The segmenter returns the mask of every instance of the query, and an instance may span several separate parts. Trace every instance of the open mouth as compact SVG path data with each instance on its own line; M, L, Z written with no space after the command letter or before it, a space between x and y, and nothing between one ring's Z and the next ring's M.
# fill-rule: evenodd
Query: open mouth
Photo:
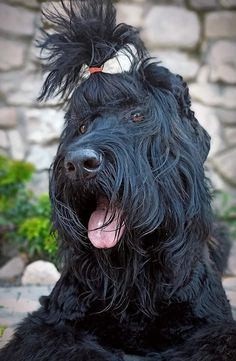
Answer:
M123 222L121 222L122 218L122 212L116 207L113 211L109 206L109 202L107 198L103 196L99 196L97 200L96 208L91 214L88 221L88 237L90 241L94 247L103 249L110 248L114 247L118 242L121 238L125 230L125 226Z

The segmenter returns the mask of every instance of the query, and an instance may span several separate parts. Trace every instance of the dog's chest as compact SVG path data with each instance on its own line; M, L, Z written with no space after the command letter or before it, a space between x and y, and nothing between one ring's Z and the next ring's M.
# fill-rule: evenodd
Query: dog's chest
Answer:
M138 352L145 354L148 352L164 350L173 344L173 339L176 345L182 342L188 335L192 328L191 324L192 318L191 312L186 309L186 305L178 306L175 310L171 307L165 309L158 316L148 317L140 312L130 313L126 313L123 319L109 312L102 314L87 316L83 323L83 328L87 329L95 334L103 345L125 350L127 353ZM153 347L155 344L155 350Z

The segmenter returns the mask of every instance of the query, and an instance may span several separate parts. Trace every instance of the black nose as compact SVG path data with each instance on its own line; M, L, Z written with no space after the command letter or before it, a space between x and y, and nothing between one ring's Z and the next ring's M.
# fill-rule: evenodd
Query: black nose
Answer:
M68 152L68 153L65 159L64 164L67 174L70 178L75 179L81 174L85 177L88 178L94 177L100 169L102 162L102 155L99 153L92 149L77 149L79 150Z

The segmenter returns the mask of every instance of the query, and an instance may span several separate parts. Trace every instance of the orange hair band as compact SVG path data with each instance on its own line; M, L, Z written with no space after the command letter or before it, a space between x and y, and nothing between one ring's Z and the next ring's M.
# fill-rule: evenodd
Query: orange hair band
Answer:
M90 74L101 72L102 72L102 67L89 67L89 70Z

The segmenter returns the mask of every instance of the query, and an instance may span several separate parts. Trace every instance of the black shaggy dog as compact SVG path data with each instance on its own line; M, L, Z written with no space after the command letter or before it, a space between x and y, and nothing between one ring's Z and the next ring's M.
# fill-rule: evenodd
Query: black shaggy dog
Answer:
M130 359L132 355L137 355L136 360L163 361L236 361L236 326L232 318L231 309L221 283L221 276L225 255L223 241L215 237L208 185L204 173L203 165L209 150L209 136L199 124L190 108L188 89L180 76L173 74L149 57L138 35L138 30L125 24L115 25L115 11L110 1L88 0L62 3L62 12L55 10L45 15L54 23L55 32L46 34L41 46L47 53L46 69L49 73L40 96L40 101L56 94L66 100L67 106L65 126L51 174L50 192L53 210L53 224L61 242L61 251L64 266L61 277L50 295L41 299L41 308L27 317L17 330L13 339L1 353L1 361L118 361Z

